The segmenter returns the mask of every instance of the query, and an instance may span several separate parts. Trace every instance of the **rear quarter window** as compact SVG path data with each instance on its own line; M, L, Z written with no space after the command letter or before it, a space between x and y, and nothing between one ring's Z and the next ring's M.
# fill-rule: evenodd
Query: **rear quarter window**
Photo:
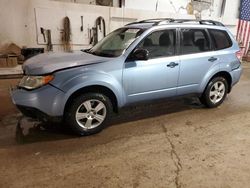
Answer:
M226 31L220 30L211 29L207 30L209 31L212 41L214 45L215 50L220 50L228 48L232 46L232 42L230 37Z

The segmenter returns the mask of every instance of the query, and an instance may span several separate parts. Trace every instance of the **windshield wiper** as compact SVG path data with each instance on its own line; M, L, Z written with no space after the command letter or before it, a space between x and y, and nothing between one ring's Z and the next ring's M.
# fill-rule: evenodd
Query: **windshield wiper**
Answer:
M91 49L84 49L86 50L82 50L80 51L85 52L93 55L105 57L116 57L116 56L112 54L104 53L100 52L98 53L94 51L91 51Z
M89 50L91 49L84 49L86 50L82 50L80 51L84 52L94 55L101 56L97 53L92 51Z
M109 57L115 57L115 55L106 53L99 53L100 56Z
M84 49L80 50L80 51L88 53L90 53L90 49Z

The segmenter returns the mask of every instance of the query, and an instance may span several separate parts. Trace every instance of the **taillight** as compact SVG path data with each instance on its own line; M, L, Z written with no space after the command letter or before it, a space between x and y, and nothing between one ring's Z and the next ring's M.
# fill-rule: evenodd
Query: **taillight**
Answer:
M241 61L242 57L242 51L238 51L237 50L236 55L239 61Z

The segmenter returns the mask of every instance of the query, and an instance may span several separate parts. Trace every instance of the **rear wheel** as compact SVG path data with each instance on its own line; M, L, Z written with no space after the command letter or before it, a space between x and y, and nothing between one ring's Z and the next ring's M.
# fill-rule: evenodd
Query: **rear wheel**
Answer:
M228 83L226 79L222 77L215 77L209 82L200 100L203 104L210 108L213 108L218 106L223 103L223 102L227 95L228 87Z
M97 133L101 131L105 126L112 112L112 104L109 98L102 94L98 93L88 93L80 96L73 100L65 114L66 121L70 126L75 133L82 135L88 135Z

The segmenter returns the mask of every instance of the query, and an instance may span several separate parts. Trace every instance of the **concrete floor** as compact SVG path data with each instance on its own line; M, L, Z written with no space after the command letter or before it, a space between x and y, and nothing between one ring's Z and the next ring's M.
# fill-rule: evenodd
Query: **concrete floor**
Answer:
M216 109L206 109L195 99L184 99L172 101L166 101L154 104L148 104L124 109L119 116L115 117L111 125L99 134L87 137L77 137L73 135L65 128L60 125L43 125L24 120L17 126L18 111L11 105L6 86L10 83L15 84L18 80L0 80L0 95L1 99L0 118L0 187L113 187L187 187L194 188L199 187L206 188L218 187L222 188L239 187L249 187L250 179L250 64L244 64L244 74L239 84L235 87L222 106Z

